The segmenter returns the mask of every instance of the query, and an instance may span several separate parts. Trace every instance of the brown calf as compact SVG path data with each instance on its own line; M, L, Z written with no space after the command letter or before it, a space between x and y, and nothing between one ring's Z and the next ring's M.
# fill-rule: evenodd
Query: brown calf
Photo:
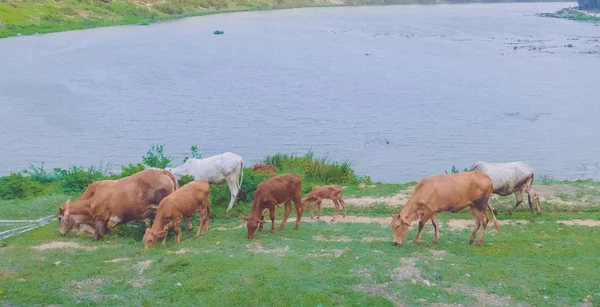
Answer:
M255 164L253 167L253 171L257 172L266 173L276 173L276 169L274 166L265 164Z
M202 180L196 180L185 185L162 200L159 204L154 222L151 228L147 228L143 238L145 249L149 249L155 245L158 238L163 238L162 245L165 246L168 232L171 227L176 235L176 243L180 243L181 235L181 218L185 221L188 232L193 229L190 219L196 211L199 213L201 219L196 236L203 232L208 231L208 216L210 212L209 198L210 194L210 189L208 181Z
M284 228L286 222L292 210L291 205L291 201L293 201L296 209L297 215L296 223L294 228L296 231L299 227L303 210L301 202L301 180L299 176L294 174L283 174L265 180L258 185L253 199L251 216L241 218L247 221L247 225L248 231L247 238L253 239L258 226L261 232L264 222L264 212L267 208L270 213L270 217L272 224L271 229L271 233L275 233L275 210L278 204L285 203L285 213L280 225L280 231Z
M331 199L335 206L333 219L334 221L337 216L340 204L343 210L343 217L346 218L346 212L345 203L342 197L342 188L337 185L326 185L328 186L315 187L302 201L303 209L306 209L309 204L312 203L310 210L311 220L313 217L313 210L316 204L318 208L318 214L317 219L321 218L320 217L321 205L323 199Z
M483 241L487 225L489 221L486 208L490 208L496 230L499 230L491 202L493 187L490 177L478 171L467 172L434 176L423 179L415 187L408 201L398 215L392 215L392 227L394 238L394 244L402 244L404 238L412 221L420 219L418 232L414 240L415 243L420 241L421 231L427 221L431 218L435 233L433 242L437 243L439 239L437 212L448 211L455 213L469 206L475 219L476 223L470 238L470 245L474 242L478 229L482 227L480 238L474 245L479 246Z
M59 230L63 235L77 227L91 230L98 240L102 239L106 232L118 225L134 220L145 220L146 227L150 227L150 219L155 213L158 205L162 199L178 188L177 180L173 174L168 171L159 169L149 169L118 180L103 180L90 184L79 199L71 203L70 200L60 206L58 213Z

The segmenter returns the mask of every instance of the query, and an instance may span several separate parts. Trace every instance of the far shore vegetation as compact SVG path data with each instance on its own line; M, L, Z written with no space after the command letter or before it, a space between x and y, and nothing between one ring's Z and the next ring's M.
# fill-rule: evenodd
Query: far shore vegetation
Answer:
M552 13L541 13L537 16L543 17L558 18L579 21L593 22L596 23L600 22L600 12L598 13L588 12L577 10L573 8L565 8Z
M517 0L484 1L474 0L271 0L267 1L247 0L169 0L165 1L159 0L37 0L30 1L10 0L0 0L0 38L13 36L28 35L119 25L147 25L153 23L187 17L222 13L308 7L337 6L416 4L499 2L530 2ZM217 31L226 31L226 29L213 29ZM212 31L206 34L212 35Z

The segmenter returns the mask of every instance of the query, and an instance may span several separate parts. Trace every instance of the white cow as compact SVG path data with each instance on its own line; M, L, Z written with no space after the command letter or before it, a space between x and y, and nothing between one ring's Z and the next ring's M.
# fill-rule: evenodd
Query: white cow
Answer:
M231 209L240 190L243 178L243 160L239 155L229 152L201 159L189 158L184 164L177 167L168 169L176 176L178 180L185 175L189 175L193 176L195 180L206 180L211 184L217 184L226 181L229 187L231 195L231 200L226 210L227 212Z
M493 185L493 193L501 196L505 196L515 193L516 203L506 214L511 215L522 202L524 193L528 194L528 202L531 210L533 213L532 198L537 210L537 215L541 215L541 210L539 202L539 196L532 187L534 175L533 169L524 162L519 161L517 162L499 163L481 162L477 162L471 166L470 171L477 170L486 174L492 179Z

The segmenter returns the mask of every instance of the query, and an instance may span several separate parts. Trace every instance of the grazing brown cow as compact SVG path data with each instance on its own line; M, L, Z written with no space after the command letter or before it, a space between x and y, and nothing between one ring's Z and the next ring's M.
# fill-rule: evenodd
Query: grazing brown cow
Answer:
M409 199L398 215L392 215L392 227L395 245L402 243L412 221L420 219L418 232L414 240L415 243L420 241L421 231L427 221L431 218L435 233L433 242L437 243L439 239L437 212L448 211L455 213L469 206L475 219L476 223L470 238L470 245L475 239L478 229L482 227L480 238L474 245L479 246L483 241L487 225L489 220L487 214L486 208L490 209L496 230L499 230L491 202L493 187L490 177L478 171L467 172L434 176L423 179L415 187Z
M313 210L316 204L318 208L318 214L317 219L321 218L320 217L321 205L323 199L331 199L335 206L333 219L334 221L336 217L340 206L340 204L343 210L343 217L346 218L346 212L345 203L342 197L342 188L337 185L328 185L324 186L318 187L313 188L311 192L302 200L303 205L303 209L306 209L309 204L312 203L310 210L311 220L313 217Z
M188 232L193 229L190 219L196 211L201 217L198 232L197 230L196 236L203 232L208 231L208 216L210 212L209 198L210 194L210 190L208 181L202 180L196 180L183 186L163 199L159 204L153 224L151 228L147 228L143 238L145 249L149 249L155 245L158 238L163 238L162 245L165 246L168 232L171 227L176 235L176 243L180 243L181 235L181 218L185 221Z
M253 199L251 216L241 218L247 221L247 225L248 231L247 238L252 239L258 226L260 225L259 231L261 231L264 223L264 213L265 209L269 209L271 222L272 222L271 233L275 233L275 209L278 204L285 203L285 213L280 225L280 231L284 228L286 222L292 210L291 205L291 201L293 201L296 209L297 215L296 223L294 228L296 231L299 227L303 210L301 202L301 180L299 176L294 174L283 174L265 180L258 185Z
M159 169L149 169L118 180L103 180L90 184L79 199L71 203L70 200L60 206L58 213L59 231L64 235L76 227L81 227L85 229L92 229L97 239L101 240L107 231L118 225L134 220L145 220L146 227L150 227L150 219L154 214L160 201L179 187L174 175L168 171Z
M276 173L276 169L274 166L265 164L255 164L253 167L253 171L257 172L266 173Z

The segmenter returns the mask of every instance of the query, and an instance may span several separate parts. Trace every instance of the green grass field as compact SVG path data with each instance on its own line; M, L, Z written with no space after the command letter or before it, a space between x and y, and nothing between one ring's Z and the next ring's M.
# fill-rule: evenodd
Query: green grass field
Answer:
M332 206L324 201L321 220L310 219L306 210L299 230L294 231L292 222L282 231L257 233L255 240L247 240L245 224L235 216L211 219L208 233L198 237L185 232L178 246L169 235L166 247L157 246L147 252L142 248L143 227L120 226L102 241L96 241L86 235L59 235L56 221L37 229L0 242L0 306L263 306L414 306L434 304L441 306L554 306L597 305L600 301L598 270L600 263L600 211L597 182L534 184L542 198L542 216L531 214L526 204L509 217L505 212L514 202L514 197L494 197L494 205L499 211L498 218L502 224L500 233L489 227L482 247L470 246L467 241L474 221L467 211L441 214L440 244L432 244L432 224L426 226L422 244L411 243L417 228L413 225L403 246L392 246L391 213L398 213L413 185L349 185L344 190L349 216L331 224ZM52 214L67 195L56 195L29 200L0 201L0 219L12 218L33 219ZM248 203L236 203L236 207L244 214L249 212ZM225 204L213 204L213 211L224 211ZM278 210L277 228L283 211ZM196 216L193 226L198 227Z

